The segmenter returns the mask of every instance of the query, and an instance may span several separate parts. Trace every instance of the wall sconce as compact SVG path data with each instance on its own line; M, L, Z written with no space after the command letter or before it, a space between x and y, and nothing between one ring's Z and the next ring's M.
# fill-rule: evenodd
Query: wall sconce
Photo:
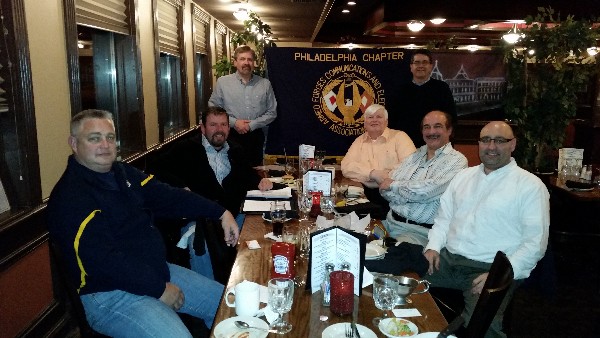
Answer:
M237 10L233 12L234 17L239 21L244 21L249 19L249 13L247 9L245 8L238 8Z
M417 32L421 30L422 30L425 25L422 21L418 20L411 20L407 25L407 26L410 31Z
M517 27L517 24L513 24L513 27L506 33L501 37L508 43L511 44L515 44L522 36Z
M447 20L444 18L435 18L430 20L431 23L437 25L444 23Z

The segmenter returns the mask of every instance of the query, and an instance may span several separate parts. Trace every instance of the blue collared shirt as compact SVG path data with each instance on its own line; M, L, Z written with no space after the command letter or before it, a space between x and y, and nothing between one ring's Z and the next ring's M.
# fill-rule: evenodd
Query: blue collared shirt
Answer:
M251 120L250 125L251 130L256 130L268 125L276 118L277 114L276 112L277 104L271 84L269 80L253 74L248 84L244 84L238 72L218 78L216 86L209 100L209 106L219 106L225 109L229 115L229 120L230 126L234 126L237 119L242 119Z
M204 135L202 135L202 143L206 151L209 163L220 185L222 185L223 180L231 171L231 165L229 161L228 154L229 146L227 142L226 142L221 150L217 150L212 146Z

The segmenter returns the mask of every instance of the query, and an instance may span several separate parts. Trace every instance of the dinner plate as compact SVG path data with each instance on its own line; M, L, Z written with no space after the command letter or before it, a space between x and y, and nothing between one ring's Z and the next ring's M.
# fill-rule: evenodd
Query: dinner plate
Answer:
M397 337L415 337L418 333L418 327L413 323L403 318L386 318L381 320L378 326L379 330L388 337L396 338ZM410 331L403 335L395 334L391 331L394 329L397 329L400 324L405 324Z
M573 191L584 192L592 191L595 188L593 187L589 188L572 188Z
M368 260L378 259L383 258L384 254L385 255L386 251L385 249L375 244L369 243L367 243L366 246L365 255L365 259Z
M248 338L262 338L267 337L268 332L257 329L241 329L235 326L235 321L243 321L247 323L251 326L262 328L268 330L269 326L266 322L260 319L255 317L245 316L237 316L226 319L222 321L216 326L214 330L214 334L216 338L236 338L244 333L249 333Z
M271 218L267 216L270 216L270 213L264 213L262 214L262 218L265 222L266 221L270 223L272 222ZM283 221L286 222L292 220L292 218L287 218Z
M347 329L352 323L337 323L327 327L322 333L322 338L342 338L347 336L345 334ZM377 338L376 334L368 328L357 323L356 326L361 338Z
M439 332L426 332L424 333L419 334L413 337L417 338L437 338ZM448 338L457 338L457 337L453 335L449 335Z

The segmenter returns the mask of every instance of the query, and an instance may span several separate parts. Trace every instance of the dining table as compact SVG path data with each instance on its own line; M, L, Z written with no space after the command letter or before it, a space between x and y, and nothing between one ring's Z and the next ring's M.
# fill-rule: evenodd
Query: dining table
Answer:
M354 313L346 316L339 316L331 312L329 307L322 306L322 296L321 291L312 293L304 285L296 287L293 298L293 304L291 310L283 317L294 326L289 333L283 335L287 337L322 337L322 333L328 326L339 323L350 323L354 316L357 324L365 326L374 332L377 337L385 337L372 322L373 318L382 316L383 312L375 306L373 298L371 285L364 287L360 296L354 296ZM264 236L272 231L272 225L260 215L247 215L240 235L237 247L237 255L225 290L229 290L244 280L255 282L265 287L271 277L272 264L271 247L275 241ZM411 303L396 308L417 309L420 315L406 318L417 326L419 333L425 332L442 331L448 324L430 294L426 292L421 294L414 294L409 297ZM217 312L211 337L222 338L230 337L215 337L215 328L222 321L236 316L235 307L228 307L225 297L229 297L229 303L234 301L233 295L224 294ZM296 280L302 280L306 275L308 264L307 259L299 257L295 261ZM250 249L246 241L256 240L261 247L258 249ZM282 336L271 332L267 337L275 337ZM408 272L407 276L418 278L416 274ZM288 222L299 223L299 219L293 219ZM261 307L267 306L261 302Z

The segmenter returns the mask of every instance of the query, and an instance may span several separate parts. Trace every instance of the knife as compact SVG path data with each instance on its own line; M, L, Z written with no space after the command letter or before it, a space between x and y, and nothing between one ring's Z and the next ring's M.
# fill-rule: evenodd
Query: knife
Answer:
M437 338L446 338L450 335L454 333L456 331L461 327L465 320L462 316L458 316L442 331L438 334Z

